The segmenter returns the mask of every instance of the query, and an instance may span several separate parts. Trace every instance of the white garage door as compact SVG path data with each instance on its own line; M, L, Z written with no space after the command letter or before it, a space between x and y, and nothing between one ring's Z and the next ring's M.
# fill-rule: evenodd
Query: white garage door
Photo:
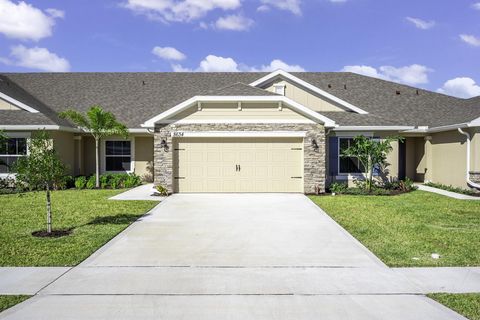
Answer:
M174 188L176 192L303 192L303 138L176 138L174 142Z

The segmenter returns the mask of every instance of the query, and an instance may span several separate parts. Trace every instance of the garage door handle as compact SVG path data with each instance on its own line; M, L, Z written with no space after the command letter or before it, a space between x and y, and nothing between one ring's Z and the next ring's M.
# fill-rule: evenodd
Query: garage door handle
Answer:
M299 176L295 176L290 178L294 179L300 179L303 177Z

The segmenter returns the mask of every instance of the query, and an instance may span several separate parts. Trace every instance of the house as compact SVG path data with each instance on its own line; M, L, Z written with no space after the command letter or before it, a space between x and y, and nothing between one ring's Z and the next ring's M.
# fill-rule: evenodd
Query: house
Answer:
M114 113L117 119L129 126L130 136L126 141L114 136L101 142L101 172L133 172L167 187L171 192L322 192L331 181L351 181L363 174L357 159L339 157L341 150L352 143L352 137L360 134L379 139L394 135L405 136L403 142L393 142L393 150L388 156L389 166L376 171L377 179L403 179L408 177L416 181L431 181L466 188L480 182L480 98L462 99L356 74L312 72L292 73L280 70L270 73L0 73L0 126L11 138L6 146L0 147L0 159L10 164L27 152L26 141L33 131L45 128L51 133L57 150L74 175L91 175L95 168L94 140L67 121L58 117L58 112L71 108L84 112L92 105L97 104ZM1 175L10 174L6 165L0 167Z

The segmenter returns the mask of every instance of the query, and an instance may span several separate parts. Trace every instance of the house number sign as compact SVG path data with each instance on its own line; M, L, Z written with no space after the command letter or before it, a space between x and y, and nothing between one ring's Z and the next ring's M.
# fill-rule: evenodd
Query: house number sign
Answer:
M184 136L184 132L178 131L174 132L172 134L173 137L182 137Z

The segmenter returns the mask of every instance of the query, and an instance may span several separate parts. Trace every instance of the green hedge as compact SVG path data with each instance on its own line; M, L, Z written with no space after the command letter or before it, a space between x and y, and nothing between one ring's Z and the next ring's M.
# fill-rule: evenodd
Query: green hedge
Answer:
M100 187L103 189L111 189L130 188L138 186L141 184L141 177L135 174L123 173L110 173L108 174L104 174L100 176ZM93 175L88 177L80 176L75 179L75 188L80 189L95 189L96 179L95 175Z

